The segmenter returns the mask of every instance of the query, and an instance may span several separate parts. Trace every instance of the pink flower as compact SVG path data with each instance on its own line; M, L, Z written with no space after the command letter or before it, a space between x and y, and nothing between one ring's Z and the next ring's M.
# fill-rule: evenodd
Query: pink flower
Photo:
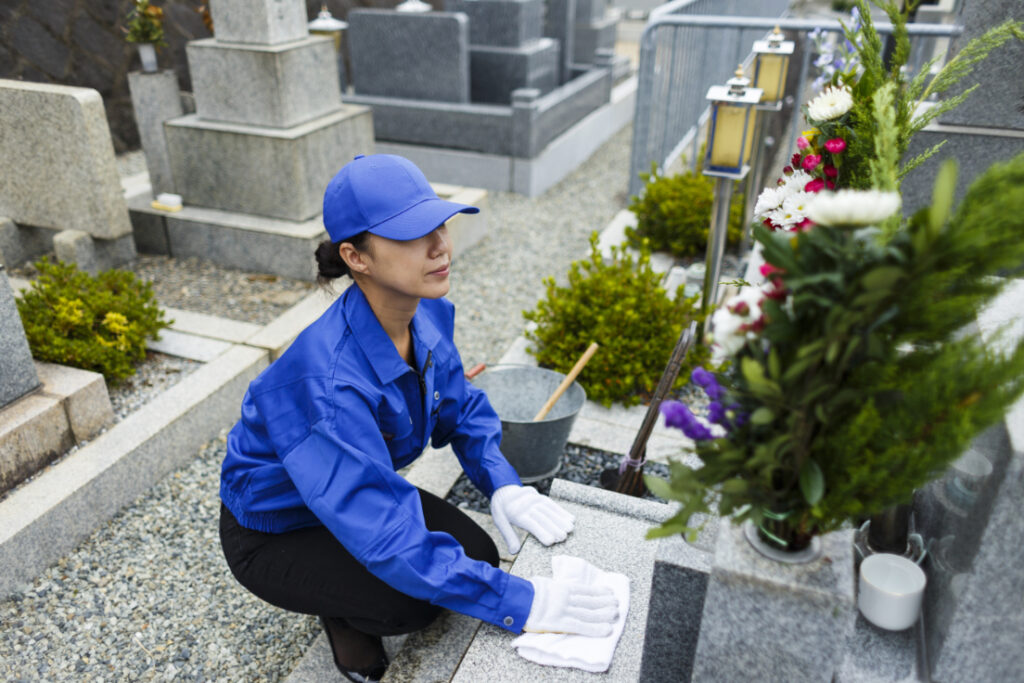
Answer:
M808 218L804 218L801 222L794 226L794 230L802 232L810 230L815 224Z
M830 164L826 164L824 167L824 174L829 178L836 178L838 175L838 169L834 166Z
M831 180L826 180L826 185L827 189L832 190L836 189L835 188L835 182Z
M741 316L745 316L749 313L750 309L749 305L745 301L741 301L736 304L730 307L729 308L730 312Z
M762 276L767 277L774 273L783 273L784 269L778 267L766 262L760 266L759 271Z
M801 164L804 170L808 171L812 171L821 163L822 159L821 155L815 154L810 154L804 157Z
M846 147L846 142L841 138L834 138L825 142L824 146L827 151L832 154L838 154L844 151ZM798 145L799 147L799 140Z
M825 187L825 181L820 178L816 178L805 184L804 191L813 193L817 193Z
M801 136L796 139L796 145L799 150L805 150L809 145L807 139Z

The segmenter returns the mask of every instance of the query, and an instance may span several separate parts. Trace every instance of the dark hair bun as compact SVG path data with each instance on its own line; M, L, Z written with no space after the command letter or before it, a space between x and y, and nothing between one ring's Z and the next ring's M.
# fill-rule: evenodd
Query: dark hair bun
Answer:
M336 278L351 275L349 268L340 255L340 243L333 242L328 239L320 242L315 251L318 271L317 280L318 285L326 285Z

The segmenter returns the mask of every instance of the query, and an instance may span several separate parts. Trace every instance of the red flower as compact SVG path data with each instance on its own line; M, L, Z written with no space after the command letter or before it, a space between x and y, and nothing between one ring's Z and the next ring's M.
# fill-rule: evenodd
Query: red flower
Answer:
M810 154L803 158L802 165L803 169L809 172L812 171L821 163L822 159L821 155L815 154Z
M765 297L775 300L784 300L788 294L788 290L784 286L780 278L774 278L771 282L773 287L774 288L765 292Z
M794 153L791 158L790 165L794 167L800 167L800 153Z
M838 154L844 151L846 147L846 142L841 138L834 138L825 142L824 146L827 151L832 154Z
M823 168L824 168L824 174L829 178L836 178L838 175L838 169L834 166L830 164L826 164Z
M763 224L770 230L774 231L778 230L778 226L776 226L770 219L766 218L763 220Z
M815 178L807 183L804 188L804 191L814 193L818 192L825 187L825 181L820 178Z
M783 170L783 173L788 176L792 174L794 170L792 166L785 166ZM781 185L782 181L780 178L779 185L780 183Z
M814 225L814 223L810 219L805 217L802 221L794 226L794 231L799 231L801 232L810 230Z
M834 190L835 188L835 183L831 180L827 180L826 183L826 187L830 190Z
M730 312L742 316L746 316L749 312L750 308L748 304L743 301L741 301L736 304L730 307L729 308Z
M774 273L785 273L784 269L778 267L766 262L760 266L759 271L762 276L767 277Z

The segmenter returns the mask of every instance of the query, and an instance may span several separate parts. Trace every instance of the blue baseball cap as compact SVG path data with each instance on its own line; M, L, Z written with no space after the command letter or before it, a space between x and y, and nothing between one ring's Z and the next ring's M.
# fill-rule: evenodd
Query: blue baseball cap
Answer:
M430 233L457 213L479 213L477 207L439 199L423 174L411 161L396 155L377 154L368 156L358 155L335 175L328 184L323 199L323 222L332 242L341 242L365 231L390 239L404 241L416 239Z

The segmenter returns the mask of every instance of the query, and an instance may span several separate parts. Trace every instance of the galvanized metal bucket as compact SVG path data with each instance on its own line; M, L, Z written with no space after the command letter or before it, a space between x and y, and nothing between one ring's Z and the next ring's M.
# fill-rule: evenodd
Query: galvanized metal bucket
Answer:
M566 377L562 373L530 366L502 365L491 367L472 380L473 384L483 390L500 418L503 431L501 445L502 452L516 470L524 484L556 475L560 467L565 446L576 418L586 400L585 390L576 382L570 385L544 419L533 423L533 418Z

